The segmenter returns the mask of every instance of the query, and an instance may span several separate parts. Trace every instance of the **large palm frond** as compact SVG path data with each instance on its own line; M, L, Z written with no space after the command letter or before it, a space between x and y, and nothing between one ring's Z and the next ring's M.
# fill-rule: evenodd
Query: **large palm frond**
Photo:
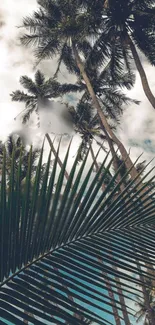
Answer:
M1 223L0 250L0 312L1 322L9 321L15 324L21 324L23 319L34 324L45 324L52 321L53 324L85 324L83 317L102 325L112 324L111 319L107 316L112 314L111 307L113 303L108 296L106 289L106 281L110 280L113 293L117 292L117 281L113 276L119 277L124 296L133 299L133 286L135 286L134 292L140 297L141 291L135 284L142 284L138 277L139 273L136 265L137 253L139 262L142 267L141 273L146 279L150 277L143 264L149 259L149 263L154 264L155 200L154 195L145 184L139 189L138 184L132 180L120 195L116 195L119 184L109 193L109 189L117 177L116 173L103 193L100 193L100 188L113 161L107 162L108 154L105 158L95 177L91 177L93 170L93 163L82 178L86 166L87 156L77 172L77 157L74 162L70 172L68 180L64 188L64 175L69 153L68 149L60 172L57 171L58 159L58 151L51 174L49 174L51 155L50 153L41 187L40 179L43 151L41 153L32 190L31 182L32 154L31 148L25 186L21 191L21 158L17 170L15 169L14 152L13 151L9 186L9 190L6 194L6 157L4 152L3 168L0 195L0 219ZM118 308L122 309L116 294L115 298ZM134 197L129 195L134 188L135 192ZM134 312L127 307L129 314ZM17 182L13 184L16 176ZM53 185L57 182L56 189ZM136 251L132 248L136 246Z

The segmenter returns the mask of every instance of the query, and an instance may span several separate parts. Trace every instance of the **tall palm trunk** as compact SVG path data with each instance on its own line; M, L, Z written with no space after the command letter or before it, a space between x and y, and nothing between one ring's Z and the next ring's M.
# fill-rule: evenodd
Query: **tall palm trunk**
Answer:
M128 34L127 36L127 43L129 44L135 63L135 64L140 76L143 89L146 96L153 107L155 110L155 99L154 95L153 95L148 82L147 77L142 65L138 54L135 46L132 40Z
M124 319L125 325L131 325L126 307L125 306L125 301L123 295L121 286L120 281L118 277L115 277L117 282L117 287L119 299L122 306L122 311ZM111 285L110 280L106 279L106 284L109 296L112 301L113 305L112 308L115 320L116 325L121 325L120 316L119 318L118 310L116 304L113 300L114 298L114 294L113 294ZM98 164L95 157L91 144L90 145L90 151L96 168L96 172L98 172L99 168ZM115 155L115 153L114 149L115 148L111 148L114 155ZM104 262L100 259L99 258L99 262L103 263ZM107 272L103 272L103 276L104 274L107 276ZM102 187L103 192L105 188L105 184L104 187ZM110 145L111 146L113 147L113 145L111 142ZM117 270L117 267L114 267L115 270ZM116 166L115 164L114 169ZM115 170L116 171L118 168ZM111 256L111 251L110 254Z
M142 284L143 298L144 296L145 305L147 309L148 313L148 319L150 323L150 325L155 325L155 321L154 312L151 307L150 304L149 293L146 289L145 283L145 279L142 274L141 276L140 274L140 279L144 284L143 286ZM138 257L137 257L136 261L138 270L141 272L141 266L140 268ZM133 244L133 248L136 253L136 249L134 245Z
M122 311L125 325L131 325L128 314L127 310L125 306L125 299L124 299L121 285L120 280L118 277L115 277L115 278L117 282L117 288L120 302L123 308L123 310ZM117 272L117 267L115 267L114 268Z
M111 285L110 280L106 279L107 280L104 280L106 285L109 297L111 299L112 305L113 315L115 320L115 324L117 325L121 325L120 316L119 318L118 310L116 304L114 300L115 300L114 293L113 293ZM102 273L104 278L104 276L108 276L108 274L107 273L103 271ZM103 260L99 258L98 261L104 265Z
M104 127L103 129L106 136L107 141L109 145L110 150L113 158L113 164L115 172L117 172L117 171L119 167L117 161L117 159L113 144L113 143L106 130L105 129ZM119 182L121 181L121 177L120 172L117 176L117 181ZM124 184L121 184L120 187L121 191L123 191L125 187L124 188Z
M136 168L134 167L132 162L125 148L121 142L113 132L110 127L104 114L102 111L100 104L97 98L91 83L84 68L83 62L82 62L75 45L76 44L72 43L72 47L76 62L82 76L85 82L89 93L91 97L94 104L94 106L96 109L101 122L105 129L112 139L117 145L121 153L123 159L128 170L131 169L130 174L132 179L139 175L138 174ZM140 182L140 177L138 177L139 179Z

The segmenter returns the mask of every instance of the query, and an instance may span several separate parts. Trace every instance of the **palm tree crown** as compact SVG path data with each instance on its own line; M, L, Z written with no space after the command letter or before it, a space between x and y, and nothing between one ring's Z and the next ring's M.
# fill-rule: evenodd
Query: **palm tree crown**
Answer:
M11 97L13 101L16 101L25 103L25 112L22 117L23 119L23 123L26 123L33 111L34 111L38 114L39 105L41 105L45 106L49 104L49 100L53 98L57 98L70 91L76 91L78 90L78 86L70 84L64 84L62 85L58 82L52 78L50 78L46 80L44 75L41 71L37 70L35 74L35 79L34 81L30 78L27 76L22 76L20 79L20 83L27 91L27 93L24 92L19 90L12 92Z
M7 140L6 143L0 142L0 159L1 171L2 169L2 165L4 157L5 154L6 158L6 169L7 177L8 179L10 175L12 160L14 156L15 163L15 167L17 170L20 159L21 154L22 154L21 171L21 181L25 178L28 170L29 152L25 147L23 143L22 144L22 139L17 135L10 135ZM37 168L37 161L39 158L40 154L40 150L36 149L33 150L32 159L32 168L31 172L33 177L33 175Z
M124 65L130 73L132 69L131 64L131 58L133 58L141 78L142 85L145 93L152 106L155 108L155 99L150 89L146 75L137 51L137 47L143 52L150 62L151 64L155 65L155 19L154 21L155 14L154 1L135 1L129 0L125 1L121 0L114 0L100 1L96 2L96 7L91 6L91 1L81 1L84 5L89 7L90 12L95 18L95 10L98 4L98 2L103 4L102 9L102 15L100 15L100 31L94 46L91 56L95 58L96 54L101 51L102 53L102 57L103 63L108 54L111 59L111 73L113 77L116 75L118 70L124 69Z

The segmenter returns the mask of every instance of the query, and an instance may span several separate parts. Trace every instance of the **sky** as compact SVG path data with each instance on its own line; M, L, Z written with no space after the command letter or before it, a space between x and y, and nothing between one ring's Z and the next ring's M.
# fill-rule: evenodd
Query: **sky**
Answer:
M20 89L19 80L20 76L25 74L33 78L35 61L34 56L31 49L27 49L21 46L19 39L20 32L22 34L22 29L18 28L22 23L22 17L31 14L33 10L37 8L36 0L16 0L16 8L14 8L14 0L5 0L0 3L0 139L4 141L11 132L15 132L21 135L22 132L26 138L26 143L30 144L32 142L38 146L43 138L46 132L52 132L55 134L60 134L68 132L71 137L74 133L72 127L65 124L61 116L63 110L63 106L57 103L51 113L42 114L41 121L41 128L37 130L35 117L31 119L28 126L22 126L20 116L15 120L14 119L24 108L24 104L12 102L9 94L16 89ZM150 160L155 154L155 112L149 103L143 92L139 76L137 72L135 87L127 95L141 101L139 106L132 104L124 109L124 113L121 119L120 125L117 131L119 137L127 149L130 149L131 157L134 160L143 152L142 160ZM155 92L154 67L150 66L146 59L142 57L144 65L152 91ZM56 60L51 61L45 61L40 64L39 68L44 72L47 77L50 77L55 70ZM74 77L67 74L63 68L60 75L60 81L70 82L74 81ZM76 152L78 137L74 136L74 139L72 148L74 157ZM68 142L68 136L64 140L64 147ZM49 145L46 144L47 150Z
M46 132L52 132L52 138L54 137L53 133L57 135L68 132L69 136L64 137L62 149L62 155L64 152L70 136L74 136L71 154L71 158L75 156L79 141L79 137L75 136L72 127L63 123L62 113L65 108L62 104L58 103L52 104L52 113L46 111L46 117L43 113L41 116L41 129L36 128L36 118L32 118L28 126L22 126L20 118L14 119L24 109L23 105L11 101L9 94L16 89L20 89L19 82L20 76L25 75L33 77L34 73L34 68L35 62L32 50L24 48L20 45L19 36L22 30L16 27L21 25L23 16L30 14L36 7L36 0L6 0L0 2L0 140L6 141L8 135L12 133L17 133L24 137L26 145L32 143L36 146L40 146ZM130 149L131 158L134 160L143 152L142 160L151 160L155 155L155 112L149 103L143 92L138 74L136 72L136 82L134 88L127 95L142 102L138 105L132 104L125 108L117 133L120 139L128 150ZM155 93L154 67L151 66L143 56L142 58L145 70L153 93ZM55 70L56 60L51 61L45 61L41 63L39 67L44 73L49 78ZM69 76L63 68L60 77L60 81L70 82L74 81L74 77ZM49 148L47 142L45 148L47 153Z

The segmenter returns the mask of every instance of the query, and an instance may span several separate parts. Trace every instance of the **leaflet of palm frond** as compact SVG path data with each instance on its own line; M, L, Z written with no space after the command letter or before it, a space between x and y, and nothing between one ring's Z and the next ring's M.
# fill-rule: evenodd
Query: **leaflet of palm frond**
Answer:
M79 75L79 69L77 67L73 56L72 49L65 43L61 52L61 55L58 62L58 66L63 62L67 68L67 70L71 73L73 73Z
M136 100L132 99L128 97L122 93L117 89L113 88L105 88L102 92L102 89L99 97L103 99L105 102L105 109L106 107L106 101L109 106L110 104L112 108L113 106L113 110L117 112L116 110L118 110L118 113L122 114L122 105L125 104L136 103L136 104L140 103ZM100 89L99 90L100 92Z
M92 50L92 48L91 43L89 41L85 40L84 40L80 42L79 42L77 47L79 51L79 53L81 53L83 55L86 60L88 56L91 52Z
M111 58L109 67L112 78L116 83L117 81L117 79L121 71L122 73L124 70L123 54L122 47L120 47L120 42L117 42L116 39L111 48ZM131 73L131 69L129 72Z
M37 86L38 84L38 87L42 86L45 82L45 77L43 73L39 70L37 70L35 74L35 82Z
M12 101L17 101L27 103L28 106L29 104L33 99L34 101L34 96L30 96L22 91L18 90L15 91L10 94L10 95L12 99Z
M36 86L35 82L31 81L33 80L27 76L22 76L20 79L20 83L24 88L28 90L28 92L34 95L38 94L38 88Z
M30 118L30 117L34 110L36 106L35 104L35 106L28 110L27 111L22 117L22 123L24 124L28 123L27 122Z
M89 124L90 119L91 121L92 115L92 106L88 103L80 102L79 104L78 102L76 109L76 113L77 113L79 118L79 122L82 121L87 121Z
M130 90L133 86L135 82L135 74L131 72L126 72L124 71L123 73L119 72L119 75L117 74L114 79L111 76L110 71L107 67L106 69L103 69L99 76L98 81L99 79L99 83L103 81L101 80L108 80L108 82L109 86L116 87L124 88L124 87ZM110 66L110 63L109 64Z
M102 35L98 37L93 46L93 48L89 55L87 56L85 66L89 68L90 67L95 67L96 65L96 61L98 66L102 66L102 64L106 62L109 57L110 59L109 44L109 39L108 35L104 34L104 36L102 33Z
M81 91L80 87L78 85L74 84L69 84L69 83L67 84L63 83L65 84L61 84L59 87L59 93L63 95L68 93L71 92L76 92Z

